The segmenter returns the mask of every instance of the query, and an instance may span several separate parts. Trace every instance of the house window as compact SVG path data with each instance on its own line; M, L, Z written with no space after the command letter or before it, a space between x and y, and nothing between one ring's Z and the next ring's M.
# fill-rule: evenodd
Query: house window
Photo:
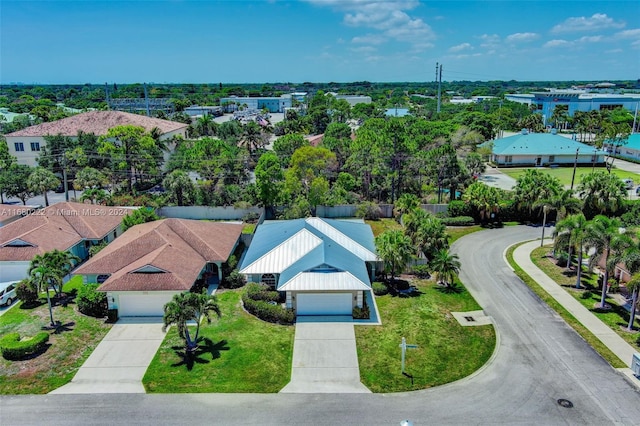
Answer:
M505 163L511 163L512 161L512 157L510 154L509 156L505 156Z
M15 151L18 152L24 151L24 143L20 142L16 142L14 143Z
M551 163L555 162L555 156L549 156L549 163Z
M272 274L263 274L262 277L261 282L267 285L272 288L275 288L276 284L276 280L274 275Z
M39 142L32 142L30 143L31 149L31 151L40 151L40 146Z

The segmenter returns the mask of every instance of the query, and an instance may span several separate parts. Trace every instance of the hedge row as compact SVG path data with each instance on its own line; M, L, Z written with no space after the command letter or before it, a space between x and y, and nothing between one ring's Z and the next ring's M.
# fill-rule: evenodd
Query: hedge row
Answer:
M289 325L293 324L295 320L295 315L292 309L283 309L278 303L280 296L278 292L269 290L268 286L255 283L249 283L246 287L243 293L242 298L243 303L246 310L253 315L265 321L278 324Z
M447 226L467 226L474 225L475 221L473 217L467 216L460 216L456 217L445 217L440 219L443 224Z
M86 315L98 318L104 318L107 314L108 306L106 293L96 291L100 284L86 284L79 287L76 299L77 306L80 312Z
M387 286L384 283L376 281L372 283L372 287L373 291L376 296L380 296L388 294L389 291Z
M44 350L49 339L49 333L42 331L30 339L20 340L20 335L16 332L5 335L0 341L0 350L4 358L8 360L19 360L29 356L43 351Z

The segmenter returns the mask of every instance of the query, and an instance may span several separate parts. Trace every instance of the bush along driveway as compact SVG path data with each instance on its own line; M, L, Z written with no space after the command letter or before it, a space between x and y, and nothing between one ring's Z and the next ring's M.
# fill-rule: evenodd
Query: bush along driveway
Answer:
M496 336L492 325L465 327L460 325L450 312L474 311L482 309L460 283L457 292L445 292L431 280L413 279L412 283L418 291L406 296L391 295L375 296L382 322L382 326L356 326L356 338L361 378L362 383L374 392L396 392L423 389L455 381L471 374L483 366L490 358L495 348ZM400 344L403 336L408 344L416 344L418 348L406 349L405 376L401 371L401 355Z
M55 305L53 311L54 319L60 322L60 326L54 330L47 329L49 322L49 315L46 301L42 301L35 307L27 309L20 303L0 317L0 336L18 332L22 339L35 336L44 330L49 334L49 339L43 351L21 360L11 361L0 357L0 394L42 394L47 393L69 382L92 351L111 328L111 324L106 324L104 319L97 319L79 313L72 297L68 306ZM81 285L81 279L73 279L64 286L64 293L73 294L78 285Z
M213 319L211 324L202 324L200 331L202 337L195 358L187 359L183 356L184 342L179 338L175 326L168 330L165 339L143 378L143 384L148 392L171 393L194 392L249 393L274 393L283 388L290 380L294 331L294 327L272 324L259 320L243 310L240 302L242 289L224 291L216 293L222 316L218 319Z

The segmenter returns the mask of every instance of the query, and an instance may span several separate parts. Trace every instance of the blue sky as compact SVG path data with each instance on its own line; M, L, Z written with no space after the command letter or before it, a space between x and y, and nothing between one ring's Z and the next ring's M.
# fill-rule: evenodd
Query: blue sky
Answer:
M640 1L391 1L348 0L250 1L241 0L217 1L21 1L3 0L0 4L0 83L131 83L135 82L178 83L262 83L267 82L434 81L436 61L443 64L443 80L583 80L596 81L640 78Z

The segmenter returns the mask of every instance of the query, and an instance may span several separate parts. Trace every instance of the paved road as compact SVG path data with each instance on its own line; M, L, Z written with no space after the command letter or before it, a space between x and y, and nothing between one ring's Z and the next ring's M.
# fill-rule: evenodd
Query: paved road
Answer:
M498 350L490 364L474 376L452 384L418 392L395 394L315 394L231 395L227 394L151 395L138 394L15 396L0 398L0 423L9 425L40 424L44 418L48 425L77 424L233 424L266 425L272 424L323 425L396 425L407 418L416 425L555 424L582 425L637 424L640 417L640 393L613 369L552 311L515 277L502 258L504 249L513 242L539 237L539 228L509 227L471 234L455 243L453 250L459 254L463 265L461 277L488 314L493 317L500 337ZM556 401L562 397L574 403L574 408L562 408Z

